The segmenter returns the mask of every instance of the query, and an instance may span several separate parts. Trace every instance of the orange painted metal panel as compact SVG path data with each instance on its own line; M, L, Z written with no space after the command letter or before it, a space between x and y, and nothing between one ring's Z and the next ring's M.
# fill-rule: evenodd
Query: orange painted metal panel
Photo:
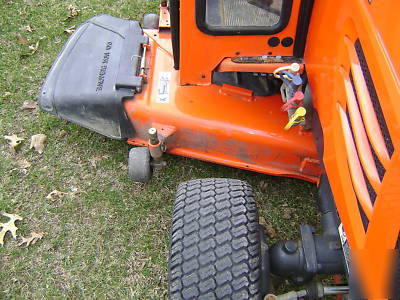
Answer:
M250 72L273 73L277 68L288 65L288 63L238 63L234 62L229 58L224 58L221 63L216 69L217 72ZM304 69L304 64L300 64L300 73L302 73Z
M377 118L367 86L354 46L354 42L352 42L349 38L345 37L344 40L349 56L350 63L350 67L354 82L354 85L357 92L359 104L368 136L378 156L381 160L384 165L387 165L389 161L389 155L387 151L382 133L379 128L379 126Z
M148 84L144 86L143 92L136 95L134 99L124 101L125 109L136 131L135 137L129 139L129 143L137 145L145 145L147 138L146 130L157 122L161 135L166 128L174 128L174 134L167 139L167 152L269 174L299 178L313 182L317 182L321 172L312 134L299 127L295 127L288 131L283 129L288 120L287 113L280 110L282 103L280 95L276 95L268 97L251 97L243 91L213 84L209 86L180 86L179 81L179 72L173 69L173 60L169 45L170 37L167 32L146 31L151 40L150 48L147 52L148 72L147 78ZM159 101L160 83L162 76L169 76L169 98L164 101Z
M362 166L365 171L366 175L376 191L379 191L381 185L381 181L374 160L373 155L370 148L368 138L365 131L362 118L359 110L356 97L351 83L348 77L341 67L341 71L343 79L344 88L346 92L347 102L347 107L350 117L352 129L354 132L354 138L357 145L358 152L362 165Z
M400 158L396 151L400 137L400 112L397 108L400 94L398 38L390 39L391 26L387 21L382 7L391 8L389 14L400 9L400 3L393 0L382 6L363 0L342 1L325 0L315 2L309 33L305 58L305 65L313 96L313 103L320 118L324 136L324 148L323 159L340 217L344 225L350 246L355 256L356 266L365 290L371 297L384 298L387 290L390 273L391 255L385 255L395 248L399 232L400 192L398 185ZM126 111L136 130L136 135L127 141L135 145L147 145L146 130L153 125L167 137L167 152L269 174L294 177L317 182L321 172L311 134L298 127L285 132L283 128L287 120L287 114L280 111L281 100L278 95L267 97L254 97L249 91L228 86L222 87L211 84L211 73L217 66L219 71L236 70L254 72L269 72L275 65L246 64L242 66L231 63L229 56L259 56L271 51L273 55L291 55L294 49L281 47L271 48L267 46L268 36L212 36L204 34L197 28L195 20L195 0L181 1L181 71L174 71L169 31L145 31L151 40L147 58L148 67L147 84L141 94L124 102ZM288 27L276 35L281 38L288 36L294 37L298 15L300 1L293 1L292 14ZM169 80L168 101L157 101L160 88L159 82L167 72ZM381 124L383 118L386 123L394 148L393 154ZM361 62L355 46L357 40L361 45L367 62ZM365 231L359 204L370 221ZM369 92L373 83L378 99ZM365 63L369 65L370 79L366 77ZM382 114L376 111L376 100L380 103ZM380 163L386 172L381 180L380 167Z
M362 169L358 157L356 149L349 124L347 120L346 114L343 109L339 104L338 109L339 113L344 137L346 152L348 156L348 164L350 175L352 179L354 189L360 204L364 211L368 219L370 219L372 214L372 205L371 200L369 196L367 187L363 178Z
M159 26L159 27L161 30L167 28L167 29L170 28L170 16L168 7L166 7L160 6L159 17L160 15Z
M392 256L399 234L400 196L399 181L400 160L396 151L400 141L398 100L400 95L398 67L400 52L394 49L399 39L390 39L391 27L386 19L387 15L400 9L400 1L385 1L386 13L381 7L381 1L354 0L343 2L332 0L316 1L311 22L305 57L307 72L314 98L314 104L319 114L324 135L325 149L323 161L331 184L340 217L344 225L350 246L353 251L358 274L364 291L369 299L382 299L387 298L393 263ZM372 210L364 204L369 220L366 232L360 223L360 211L357 207L357 202L365 202L355 190L363 189L362 197L367 198L365 186L369 179L376 195ZM383 179L379 185L375 170L380 162L384 170ZM361 45L366 61L361 62L354 47L357 42ZM375 151L376 158L373 163L368 151ZM358 164L355 178L354 163L361 160L362 165ZM376 111L377 103L378 102L383 112ZM392 19L391 24L399 27L397 21ZM347 78L351 73L353 77L353 84ZM384 133L383 121L388 129L388 133ZM369 94L371 90L375 89L377 96ZM391 157L388 150L393 147L394 151ZM360 169L365 172L365 176L360 176ZM366 77L366 72L370 72L371 78ZM349 111L350 123L345 111ZM391 136L391 146L387 135ZM340 123L346 126L337 127ZM358 147L354 147L354 140Z
M267 55L270 51L272 55L290 56L293 55L293 45L289 47L284 47L280 45L276 47L270 47L267 42L271 35L236 36L214 36L203 33L197 26L196 21L195 0L186 0L180 2L181 8L180 29L181 38L180 51L180 81L181 85L192 84L206 85L211 83L211 73L225 57L240 56L254 56ZM292 13L287 27L277 34L272 35L281 38L290 37L295 38L296 28L300 3L300 0L293 0Z

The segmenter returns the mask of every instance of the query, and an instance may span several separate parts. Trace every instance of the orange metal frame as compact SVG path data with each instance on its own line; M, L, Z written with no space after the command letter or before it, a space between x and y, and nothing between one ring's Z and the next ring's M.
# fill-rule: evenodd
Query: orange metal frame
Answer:
M211 73L220 63L225 57L242 56L255 56L268 54L273 55L289 56L293 55L293 45L289 47L284 47L281 45L274 47L268 47L268 39L271 37L267 35L243 36L214 36L208 35L200 31L196 24L195 0L181 1L181 28L180 32L181 36L180 61L181 66L180 75L180 84L211 84ZM280 32L273 35L282 39L286 37L295 37L297 22L301 0L294 0L292 6L291 15L288 25Z
M323 130L325 147L324 160L325 169L329 177L340 217L343 222L364 291L369 298L385 298L389 294L393 253L399 236L400 222L400 187L397 182L400 177L400 159L398 150L400 133L399 128L400 114L397 103L400 96L400 86L399 69L400 65L399 40L400 33L396 13L400 8L399 1L377 1L357 0L342 2L328 0L315 3L305 58L307 73L314 98L314 104L319 114ZM368 65L382 111L392 140L394 151L390 158L383 131L379 123L384 122L375 109L372 97L367 86L371 84L365 74L362 65L364 63ZM360 61L355 46L357 39L361 45L367 62ZM381 180L376 169L380 163L386 171ZM359 205L369 222L365 230L363 225ZM377 199L371 199L374 192Z
M179 71L173 70L173 61L170 32L166 29L168 9L161 7L160 30L145 30L150 39L146 59L148 63L147 84L141 93L132 100L124 101L125 109L133 124L137 134L127 142L136 145L147 145L147 128L158 127L160 134L167 132L167 152L244 169L275 175L295 177L317 183L321 172L312 134L299 127L288 131L283 129L287 121L287 113L280 110L282 103L280 96L254 97L250 91L230 86L220 86L210 83L211 73L215 68L235 70L235 66L224 61L224 57L234 54L253 55L263 55L269 52L282 55L292 55L293 47L269 47L267 43L269 36L249 36L244 38L249 44L241 42L243 37L234 36L226 37L215 37L204 34L197 27L195 20L195 1L181 1L181 11L185 11L181 17L181 67ZM157 103L158 84L166 72L170 74L168 103ZM293 1L292 16L287 27L277 37L294 36L300 1ZM236 71L245 71L258 66L252 64L238 64ZM273 72L272 68L278 67L282 64L269 64L266 70L264 65L257 72ZM204 47L214 48L218 39L218 51L204 51Z
M400 65L400 26L393 26L400 3L395 1L352 0L348 1L316 0L309 30L304 64L313 96L313 103L319 116L323 131L324 148L323 161L334 195L339 214L343 223L361 282L370 298L384 298L389 288L393 252L399 235L400 221L400 186L397 182L400 170L400 155L396 150L390 157L382 130L367 85L367 81L354 45L357 39L362 45L389 132L395 150L399 145L400 112L396 105L400 95L399 69ZM293 47L269 47L267 43L269 36L210 36L197 29L195 18L195 0L185 0L181 2L180 71L174 70L167 8L161 8L161 30L145 30L150 39L147 54L147 83L142 92L124 103L125 109L136 131L136 136L128 140L131 145L147 145L147 129L155 126L166 139L167 152L268 174L294 177L317 183L322 172L312 134L299 126L287 131L283 129L287 121L287 114L280 111L281 101L280 96L256 97L249 91L229 86L218 86L211 83L211 71L272 72L277 64L235 64L228 58L235 56L282 55L289 56L293 54ZM283 31L275 35L281 38L295 35L301 0L294 0L289 24ZM158 101L161 81L168 79L167 101ZM386 169L383 179L379 176L377 161ZM361 210L369 221L367 229L363 226ZM371 187L376 195L374 204L371 198Z

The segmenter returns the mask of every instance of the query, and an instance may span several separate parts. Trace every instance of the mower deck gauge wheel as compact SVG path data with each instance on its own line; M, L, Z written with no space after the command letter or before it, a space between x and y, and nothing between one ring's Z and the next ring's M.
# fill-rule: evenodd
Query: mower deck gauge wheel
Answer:
M143 20L143 28L146 29L158 29L159 25L159 17L157 14L153 13L146 13Z
M129 176L134 182L140 182L145 183L149 181L153 173L153 169L151 161L152 159L148 147L136 147L129 150L128 166L128 170Z

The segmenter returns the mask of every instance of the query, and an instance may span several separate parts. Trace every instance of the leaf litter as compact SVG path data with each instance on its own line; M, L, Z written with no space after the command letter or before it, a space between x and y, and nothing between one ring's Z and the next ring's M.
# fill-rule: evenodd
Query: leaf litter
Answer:
M13 238L17 240L17 236L16 232L18 229L18 227L16 227L15 222L18 221L23 220L23 218L21 216L13 214L9 214L4 212L0 214L10 219L9 220L9 221L5 223L0 223L0 229L1 227L0 236L0 245L3 246L4 246L4 238L7 232L10 232Z
M42 154L44 151L45 143L47 139L47 136L44 134L36 134L31 137L31 140L30 149L34 148L39 154Z
M74 25L64 30L65 33L70 34L74 33L76 30L76 26Z
M4 139L6 139L11 148L14 154L15 153L18 147L25 139L17 136L18 135L12 134L14 135L8 135L4 136Z
M70 4L67 8L68 12L68 15L66 20L72 19L78 16L81 11L79 8L74 5Z
M24 26L24 30L31 33L35 30L32 26L28 25L26 26Z
M21 245L26 244L26 247L30 247L28 246L32 244L32 245L36 243L37 241L42 239L44 235L44 233L40 232L39 233L35 232L32 232L30 237L24 238L26 237L21 236L21 242L17 245L19 246L23 246Z
M9 220L5 223L0 223L0 245L4 247L4 238L9 231L12 236L15 241L17 238L17 232L18 228L15 223L24 219L20 216L15 214L10 214L3 212L2 211L1 215L8 218ZM30 236L29 237L25 237L21 236L21 240L18 244L18 246L26 245L26 247L30 247L29 246L34 244L39 240L43 239L44 233L42 232L32 232Z
M25 100L20 108L22 110L33 110L37 108L38 106L37 102L28 100L26 102Z
M58 198L64 195L68 195L68 193L67 192L63 192L58 190L53 190L53 191L49 193L46 197L46 199L53 200L56 198Z
M47 195L46 198L46 199L50 200L54 200L63 196L74 196L79 193L86 193L86 192L75 187L72 187L71 190L71 192L65 192L57 190L54 190Z

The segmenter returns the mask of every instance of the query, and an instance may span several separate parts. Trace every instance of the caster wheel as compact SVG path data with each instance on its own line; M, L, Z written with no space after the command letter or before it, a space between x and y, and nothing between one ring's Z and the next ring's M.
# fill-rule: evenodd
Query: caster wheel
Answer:
M144 183L148 182L151 178L153 171L151 164L151 156L148 147L138 147L130 149L129 153L128 164L128 169L129 177L135 182L140 182Z
M145 15L143 21L143 28L146 29L158 29L159 25L159 17L157 14L151 13L149 13Z

